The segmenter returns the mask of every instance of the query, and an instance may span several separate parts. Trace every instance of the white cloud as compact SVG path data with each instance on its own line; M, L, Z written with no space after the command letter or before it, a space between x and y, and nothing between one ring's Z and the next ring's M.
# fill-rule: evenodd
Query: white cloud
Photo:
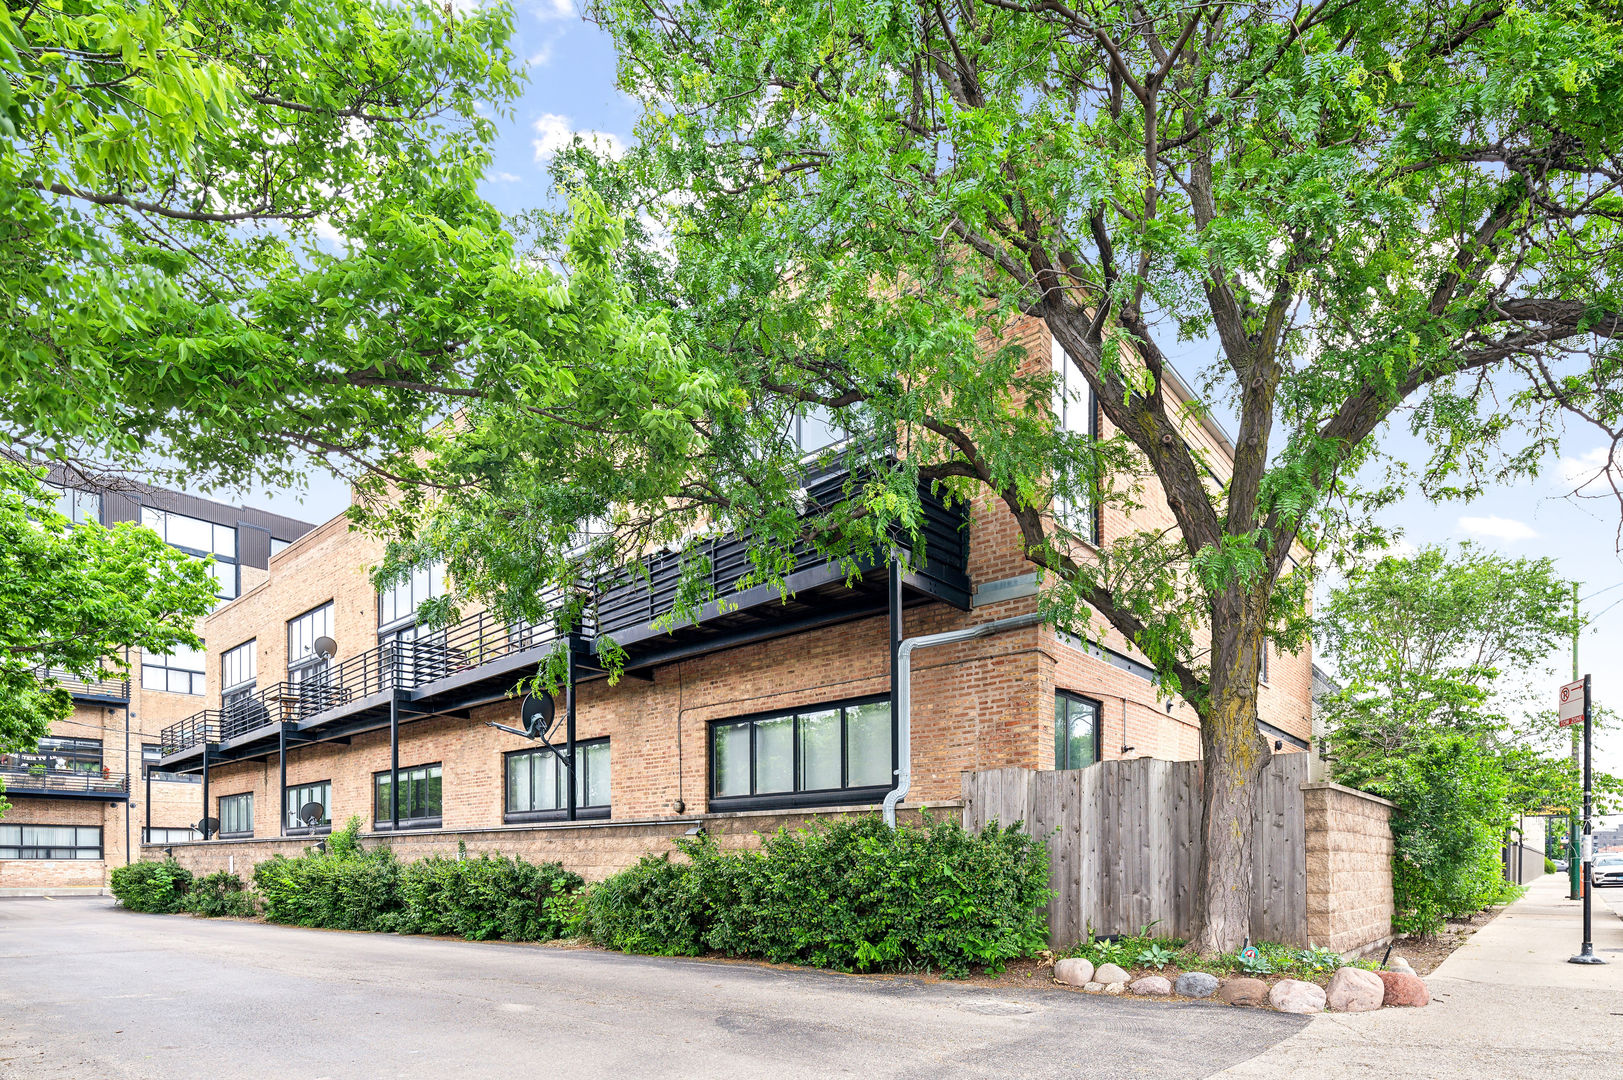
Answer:
M613 158L624 156L627 147L618 136L608 132L589 130L574 130L568 117L547 112L536 119L532 127L538 137L532 142L536 163L543 163L570 145L577 134L589 146Z
M1566 491L1581 492L1593 488L1605 489L1609 488L1606 474L1610 473L1619 486L1623 486L1623 463L1615 455L1608 461L1608 448L1596 447L1574 457L1562 456L1559 461L1559 473L1562 486Z
M527 58L526 64L527 68L532 69L546 66L552 60L555 38L546 42L534 53Z
M1485 517L1463 516L1458 519L1458 528L1472 536L1505 542L1512 542L1536 538L1539 534L1525 523L1517 520L1491 515Z
M511 183L518 182L522 177L506 171L498 171L492 174L492 179L504 183Z
M574 0L531 0L525 7L539 20L544 21L575 18L577 14Z

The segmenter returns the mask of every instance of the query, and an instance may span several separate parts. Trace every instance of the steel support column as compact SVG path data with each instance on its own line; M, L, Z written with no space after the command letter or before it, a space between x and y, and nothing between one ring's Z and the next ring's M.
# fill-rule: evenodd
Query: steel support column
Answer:
M399 809L399 695L398 685L391 690L389 718L391 783L390 788L390 810L392 831L398 832L400 816Z
M577 643L573 634L567 639L565 703L566 711L566 818L571 821L577 820L577 801L576 778L577 773L576 684L576 651Z
M890 681L890 705L892 720L892 735L891 740L893 787L899 771L899 746L900 674L898 666L898 654L903 637L903 588L900 557L893 551L889 558L889 578L887 586L888 609Z
M209 746L205 733L202 761L202 818L199 823L203 840L209 840L208 815L210 793L210 772L209 768L210 758Z
M278 835L286 835L286 828L288 821L286 793L287 785L287 750L286 721L279 725L278 737L279 765L279 817L280 823Z

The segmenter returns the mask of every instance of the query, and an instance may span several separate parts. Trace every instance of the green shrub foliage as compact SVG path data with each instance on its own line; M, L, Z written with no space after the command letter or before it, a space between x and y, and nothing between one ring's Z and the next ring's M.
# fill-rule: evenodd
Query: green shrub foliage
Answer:
M232 873L221 871L196 879L183 899L182 908L186 911L206 917L251 917L256 913L251 896L238 876Z
M269 921L335 929L458 935L471 939L546 940L573 933L579 920L572 894L580 889L584 880L555 863L536 864L489 854L468 859L436 857L402 864L385 845L366 851L359 842L360 821L354 818L345 829L331 835L326 853L311 849L298 858L277 857L260 864L253 875Z
M141 861L113 868L110 878L110 887L113 894L127 910L151 913L171 913L181 910L193 881L193 874L172 859L161 861Z
M977 837L952 820L888 829L878 817L867 816L775 834L758 852L723 853L708 836L678 842L686 862L651 856L593 888L584 898L584 931L601 945L633 952L690 955L708 951L844 970L933 970L961 976L977 965L997 971L1009 959L1033 954L1045 946L1048 867L1045 845L1020 832L992 827Z

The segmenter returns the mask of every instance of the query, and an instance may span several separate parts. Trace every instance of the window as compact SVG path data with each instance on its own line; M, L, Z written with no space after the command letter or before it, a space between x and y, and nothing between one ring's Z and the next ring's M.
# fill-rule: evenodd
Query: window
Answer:
M284 809L284 835L295 835L331 831L331 780L316 782L287 788ZM321 807L321 816L311 825L300 819L300 810L313 803Z
M1269 683L1269 659L1270 649L1268 643L1264 640L1260 652L1260 668L1259 679L1261 683L1265 685Z
M256 639L251 639L223 653L221 657L222 681L222 691L228 693L246 688L251 690L256 680L257 657L256 652Z
M1098 702L1067 691L1056 691L1055 708L1055 746L1054 769L1059 770L1084 768L1100 760L1100 727L1101 707Z
M201 776L197 774L186 774L163 771L160 767L162 755L161 745L157 743L143 743L141 750L142 777L150 776L154 780L166 782L201 783Z
M790 418L788 434L803 456L814 454L845 439L848 435L836 422L833 415L825 406L812 404Z
M288 646L288 682L296 684L318 676L326 670L330 659L315 653L315 642L318 638L332 635L333 605L330 601L287 622Z
M269 542L269 552L270 556L274 556L289 546L290 541L280 539L272 537Z
M101 496L96 493L47 485L51 489L57 492L56 511L76 525L101 522Z
M195 650L182 646L176 646L175 650L167 654L144 653L142 659L141 679L143 689L148 690L181 694L202 695L205 691L205 656L203 650Z
M28 752L11 752L0 756L0 762L10 769L34 772L56 771L100 774L103 769L103 745L101 740L52 736L39 738L36 750Z
M399 820L401 827L431 828L440 826L442 818L442 771L439 763L399 769ZM375 827L380 830L393 827L394 813L391 801L391 772L384 771L374 774L375 803L374 808Z
M101 827L0 824L0 860L98 860L102 858L102 831Z
M188 827L151 827L143 830L143 842L148 844L163 845L196 841L201 840L201 834L195 829Z
M715 722L711 729L711 803L713 807L748 808L753 805L831 805L843 802L876 802L894 781L893 722L888 697L808 707L797 711Z
M428 599L445 595L447 590L444 564L436 561L427 567L419 568L393 585L379 593L379 628L390 628L401 622L415 621L419 606Z
M252 792L229 796L224 796L219 799L219 836L224 837L251 837L253 833L253 795Z
M150 507L143 507L141 511L142 524L152 529L170 545L200 557L212 556L214 561L210 569L217 582L217 596L226 600L235 598L241 589L237 561L237 528Z
M567 811L566 770L558 756L545 749L518 750L504 755L505 789L504 821L511 822L563 819ZM610 816L610 742L606 738L577 742L576 799L577 817L606 818Z
M1052 366L1056 377L1052 405L1058 428L1064 431L1097 438L1097 407L1092 388L1056 340L1052 344ZM1100 541L1095 501L1091 494L1079 494L1073 490L1055 496L1053 510L1056 520L1069 529L1094 543ZM1071 477L1069 482L1074 486L1079 478Z

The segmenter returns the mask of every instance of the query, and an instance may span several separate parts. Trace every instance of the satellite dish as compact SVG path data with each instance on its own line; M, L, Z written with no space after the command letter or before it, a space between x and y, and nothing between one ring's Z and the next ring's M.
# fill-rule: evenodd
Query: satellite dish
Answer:
M326 815L326 810L323 804L313 801L303 805L298 812L298 818L303 825L313 827L322 821Z
M336 653L337 643L332 637L323 635L316 638L313 643L313 649L316 655L324 659L331 659Z
M196 828L205 838L218 833L220 826L219 819L211 817L205 817L197 824Z
M531 738L544 738L555 721L556 709L554 699L548 694L543 692L539 694L527 694L522 701L520 713L521 721L526 734Z

